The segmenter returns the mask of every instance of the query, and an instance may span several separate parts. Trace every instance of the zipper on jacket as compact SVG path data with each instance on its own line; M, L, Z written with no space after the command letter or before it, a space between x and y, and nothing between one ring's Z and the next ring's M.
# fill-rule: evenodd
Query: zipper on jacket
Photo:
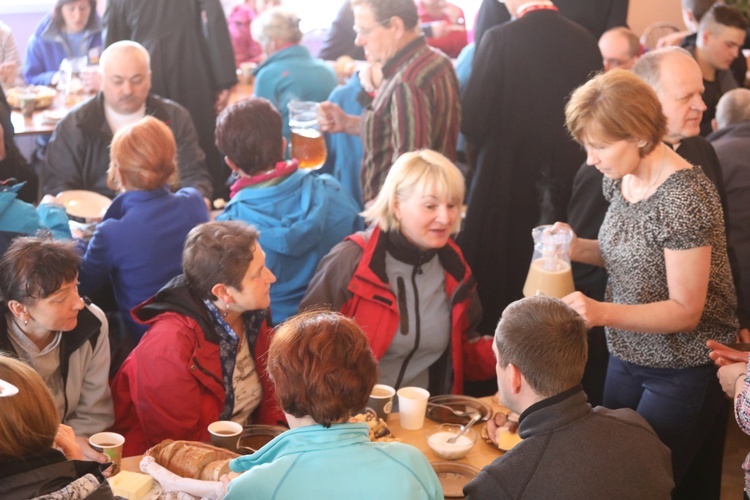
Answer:
M223 387L224 387L223 381L218 379L214 374L210 372L206 369L200 364L195 356L193 358L193 362L194 364L201 372L215 380L215 381Z
M408 312L406 295L405 284L403 277L399 276L397 279L398 303L400 318L400 333L403 335L408 335Z
M421 320L419 310L419 296L416 281L417 274L422 274L421 263L419 265L415 266L412 273L411 282L414 294L415 314L415 342L412 351L408 354L403 363L401 368L395 385L395 389L398 390L401 386L405 372L411 359L419 348L421 336ZM403 281L400 277L399 279Z

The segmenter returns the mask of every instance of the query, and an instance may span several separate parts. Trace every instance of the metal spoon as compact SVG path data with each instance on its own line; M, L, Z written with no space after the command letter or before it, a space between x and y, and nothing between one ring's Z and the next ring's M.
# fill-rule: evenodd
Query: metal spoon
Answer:
M428 403L428 407L435 407L445 409L449 411L459 418L472 417L477 413L474 409L468 412L455 409L450 406L437 403Z
M449 438L446 443L452 444L456 443L457 439L466 433L470 427L476 423L481 418L481 414L475 411L470 421L465 425L464 425L459 433L453 437Z

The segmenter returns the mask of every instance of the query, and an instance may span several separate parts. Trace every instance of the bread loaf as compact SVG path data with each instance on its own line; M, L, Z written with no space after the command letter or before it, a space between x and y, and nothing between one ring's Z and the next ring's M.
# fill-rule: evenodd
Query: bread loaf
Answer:
M181 477L196 479L218 481L221 475L229 472L229 460L240 456L224 449L198 442L166 440L146 451L146 455L154 457L156 462Z

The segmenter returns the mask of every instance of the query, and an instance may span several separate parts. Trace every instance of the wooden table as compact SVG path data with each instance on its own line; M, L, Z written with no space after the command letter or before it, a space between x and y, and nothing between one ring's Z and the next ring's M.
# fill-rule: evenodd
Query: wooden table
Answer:
M93 97L93 94L80 94L65 96L62 92L58 94L50 107L34 111L33 116L28 118L24 117L20 110L13 109L11 113L11 120L14 130L16 136L20 136L44 134L50 134L54 131L55 123L49 123L44 121L43 113L48 110L61 111L65 114L78 104Z
M403 442L416 447L427 457L430 462L442 462L446 461L433 453L428 446L425 437L425 429L441 425L426 418L424 428L417 430L405 430L400 427L398 413L389 415L388 425L394 435ZM502 452L486 443L479 437L476 444L464 458L454 461L472 466L480 470L500 456ZM139 464L142 456L124 457L121 465L121 469L140 473ZM508 412L505 408L497 403L495 397L485 397L480 400L487 403L492 407L493 412ZM477 424L476 431L479 432L484 424Z

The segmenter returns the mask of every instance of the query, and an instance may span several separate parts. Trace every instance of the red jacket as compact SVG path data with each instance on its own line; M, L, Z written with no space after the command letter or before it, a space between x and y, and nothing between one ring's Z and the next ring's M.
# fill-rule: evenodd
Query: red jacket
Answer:
M372 257L384 251L380 242L381 231L377 227L371 232L360 232L350 236L341 244L333 249L330 256L347 244L346 240L356 243L363 250L352 275L346 273L351 267L350 262L341 262L351 256L351 252L341 252L341 258L324 258L303 300L300 309L317 304L331 304L343 314L353 318L365 333L376 358L380 360L388 349L398 329L400 319L397 299L390 285L379 278L385 273L378 268L382 259ZM485 380L495 376L495 359L491 347L493 339L488 336L481 337L473 330L481 315L481 311L475 289L475 282L458 246L451 240L438 254L445 271L446 294L451 302L451 346L454 377L452 391L455 395L462 393L464 376L469 380ZM343 295L335 291L346 290Z
M142 454L146 449L166 439L204 441L209 441L208 425L218 419L225 402L225 397L217 336L214 332L204 305L196 299L191 300L186 286L169 288L173 281L154 297L134 309L133 316L151 326L133 352L129 355L112 382L112 389L115 408L115 425L113 430L125 436L124 455ZM253 416L253 423L287 425L283 413L276 403L275 392L266 371L266 356L272 333L265 320L254 342L248 339L263 389L262 401ZM181 311L179 305L191 310L190 316ZM165 302L165 291L172 293Z

